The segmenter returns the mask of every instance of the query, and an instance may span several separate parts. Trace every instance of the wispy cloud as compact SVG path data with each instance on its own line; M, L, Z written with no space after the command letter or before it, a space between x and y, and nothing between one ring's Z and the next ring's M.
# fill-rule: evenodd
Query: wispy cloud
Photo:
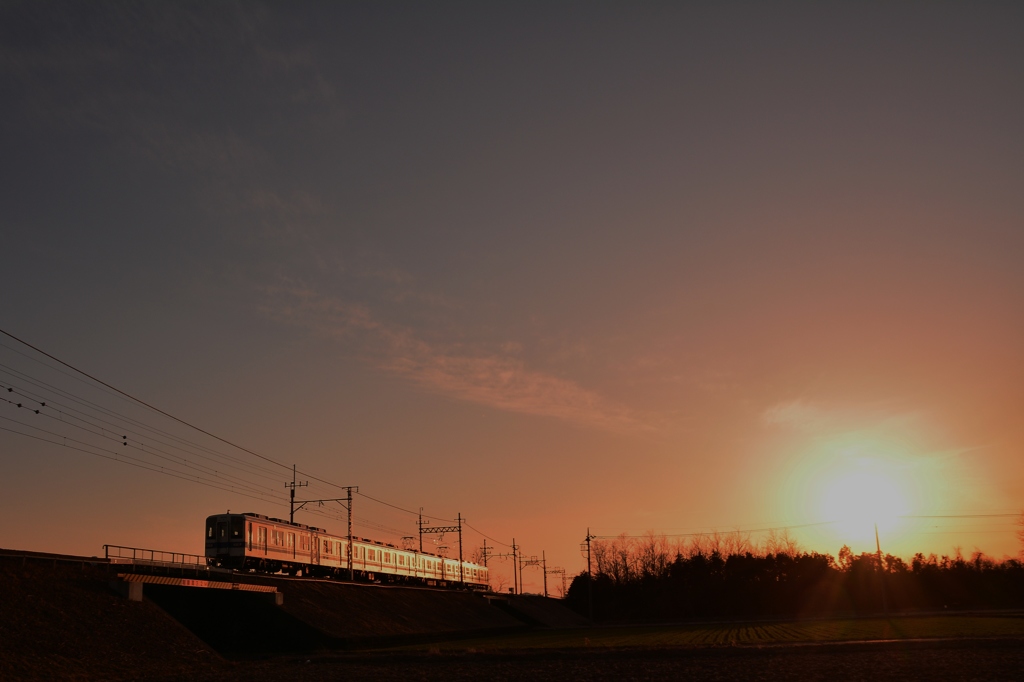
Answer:
M324 335L358 344L365 359L378 368L404 377L422 387L441 394L507 411L549 417L612 431L632 431L649 428L630 409L572 381L530 368L518 355L520 348L516 342L507 342L494 349L468 348L458 345L450 347L419 338L411 329L383 322L374 315L369 307L322 295L312 289L297 284L266 289L267 299L263 311L274 319L302 326Z
M803 399L796 399L777 403L767 408L762 414L762 421L766 424L772 426L778 426L806 432L818 431L831 425L834 421L834 416L819 406Z

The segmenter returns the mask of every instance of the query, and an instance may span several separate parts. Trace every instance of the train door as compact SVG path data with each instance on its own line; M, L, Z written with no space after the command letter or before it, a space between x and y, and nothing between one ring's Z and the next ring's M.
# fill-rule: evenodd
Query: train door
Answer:
M313 534L311 538L311 563L314 565L320 565L320 543L317 535Z
M257 545L258 551L261 551L265 556L268 552L268 530L266 526L259 525L261 526L257 526Z

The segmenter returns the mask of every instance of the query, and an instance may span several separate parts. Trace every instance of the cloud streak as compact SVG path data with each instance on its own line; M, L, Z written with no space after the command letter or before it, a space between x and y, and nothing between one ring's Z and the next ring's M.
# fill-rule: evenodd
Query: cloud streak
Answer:
M321 295L313 290L296 284L266 289L267 299L262 311L273 319L301 326L323 335L359 345L366 360L377 368L404 377L413 383L430 391L505 411L553 418L589 427L618 432L645 430L649 428L632 410L572 381L532 369L516 354L517 344L503 344L499 350L467 349L461 346L448 347L423 340L410 329L386 323L375 317L368 307Z

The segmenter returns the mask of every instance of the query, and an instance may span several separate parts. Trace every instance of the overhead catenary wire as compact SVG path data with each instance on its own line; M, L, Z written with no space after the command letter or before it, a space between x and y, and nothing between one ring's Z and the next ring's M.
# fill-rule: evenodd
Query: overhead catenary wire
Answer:
M32 385L41 390L50 390L85 409L90 409L112 418L120 420L139 429L160 435L169 439L207 453L214 457L218 457L254 471L259 471L270 473L276 471L225 453L220 452L163 430L153 427L131 417L106 408L87 399L56 387L0 363L0 374L7 374ZM50 400L52 404L59 405L69 411L75 411L83 415L88 413L75 410L69 406ZM87 415L92 419L101 419L92 415ZM182 445L172 446L185 450ZM42 396L36 396L36 399L41 400ZM143 434L135 433L141 438Z
M214 439L238 449L265 461L272 463L285 469L291 469L291 467L212 433L187 421L175 416L105 382L82 370L46 352L5 330L0 328L1 333L52 360L133 401L150 409L172 420L195 430Z
M140 457L116 451L106 450L101 446L63 434L32 425L0 415L0 419L34 431L58 438L60 442L42 438L36 439L63 445L70 441L78 446L91 448L108 453L117 461L123 461L127 460L146 465L154 471L158 470L162 472L170 471L189 480L202 480L209 483L216 482L222 489L237 492L247 491L260 496L280 499L274 491L264 492L257 488L227 481L212 481L207 474L202 476L141 459ZM35 437L30 434L10 429L6 430L30 437Z
M206 465L190 461L185 457L169 452L144 441L111 435L119 432L99 426L85 418L63 413L52 406L56 404L43 401L38 401L39 408L33 409L34 413L40 417L52 420L60 425L81 430L96 436L162 459L166 459L188 468L193 468L221 478L230 479L252 490L258 489L261 485L232 474L223 472ZM64 416L82 423L75 423L64 420ZM189 453L203 459L211 459L200 454ZM12 401L3 398L4 402L14 405ZM57 416L49 412L57 412Z
M497 544L499 544L505 547L511 548L512 545L501 541L494 538L488 535L477 529L469 524L463 519L462 523L465 527L469 528L480 535Z
M258 452L215 434L189 421L176 416L101 379L47 352L4 329L0 328L0 333L61 366L55 367L19 351L5 344L0 344L4 348L60 374L74 379L83 383L87 383L80 377L85 377L103 390L115 396L132 402L142 406L164 417L231 447L282 469L291 469L295 472L320 483L336 488L346 488L344 486L305 471L299 471L294 465L290 466ZM212 455L230 459L239 464L244 464L237 459L225 453L220 453L169 433L142 423L125 415L122 415L102 407L83 398L79 399L68 392L52 386L45 382L29 377L23 373L4 365L0 365L14 373L8 376L19 376L30 381L38 388L45 386L59 393L65 398L81 405L100 412L112 418L135 424L139 428L154 433L159 433L180 443L187 443L193 447L202 449ZM422 518L449 523L454 520L423 514L360 492L361 496L376 503L413 515L418 515ZM159 472L163 472L166 468L155 464L150 467L139 465L137 460L133 465ZM186 474L175 476L190 481L194 480L198 481L199 477ZM124 462L124 454L105 457L115 461ZM90 419L101 420L97 416L79 412L79 414ZM399 534L402 532L392 528L380 527L379 529ZM157 441L166 447L183 449L179 446L175 446L165 442ZM178 461L178 465L198 469L197 467ZM33 436L9 429L5 430L31 437ZM250 485L257 485L250 482L236 484L239 486ZM52 433L53 437L68 438L60 434ZM62 369L61 367L71 370L74 374L70 374ZM178 457L169 453L163 452L167 457ZM101 449L94 445L82 443L90 447ZM142 438L142 435L136 432L135 436ZM260 468L269 473L272 470ZM254 466L251 462L243 465ZM44 402L41 395L39 402ZM91 424L101 429L96 423ZM190 454L199 456L194 451ZM73 409L66 406L61 406L67 409ZM147 437L156 440L152 435ZM236 482L242 480L235 477ZM488 537L495 542L501 542ZM94 432L93 435L102 435ZM150 451L145 454L154 454ZM232 488L238 487L232 484ZM40 438L36 438L40 440L47 440ZM153 449L152 445L148 446ZM207 471L209 475L209 467Z
M60 440L54 440L23 432L0 425L0 430L20 435L32 439L56 445L87 454L143 469L216 489L265 502L267 500L236 489L232 487L219 485L197 477L185 475L175 471L146 463L116 452L96 452L92 450L84 449L87 447L102 450L96 446L57 434L49 433ZM284 497L280 499L283 504L288 503ZM67 441L72 441L69 445Z
M423 514L419 511L415 511L384 501L361 492L355 492L355 494L385 506L416 516L422 515L422 518L449 523L450 522L455 522L455 519L451 519Z

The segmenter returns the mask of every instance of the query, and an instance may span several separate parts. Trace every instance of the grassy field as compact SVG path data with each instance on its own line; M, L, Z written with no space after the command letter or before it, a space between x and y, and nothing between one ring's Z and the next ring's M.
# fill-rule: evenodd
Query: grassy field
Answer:
M948 638L977 638L981 637L1024 638L1024 616L1004 616L949 615L942 616L751 623L668 625L630 627L606 627L566 630L540 630L510 635L466 639L405 648L410 650L477 651L545 649L569 649L583 647L619 648L627 647L648 648L706 647L711 646L758 646L783 644Z

